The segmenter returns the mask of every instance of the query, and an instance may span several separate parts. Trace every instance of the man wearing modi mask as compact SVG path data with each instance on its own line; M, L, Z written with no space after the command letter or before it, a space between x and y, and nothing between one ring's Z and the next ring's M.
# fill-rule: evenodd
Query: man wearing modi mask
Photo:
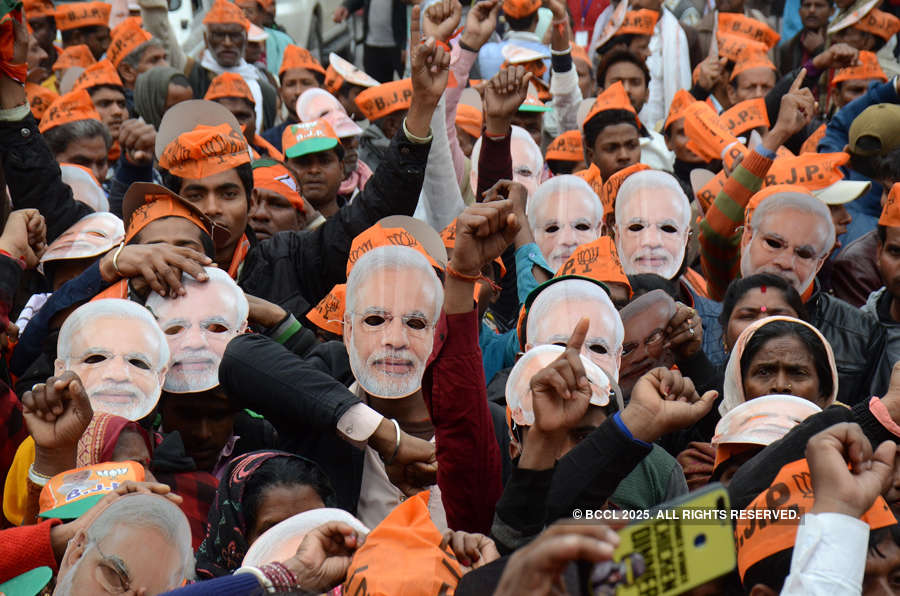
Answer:
M118 415L133 421L146 417L156 406L169 363L169 349L164 335L149 311L136 303L119 299L107 299L88 303L75 310L66 320L59 333L55 366L56 377L66 370L74 371L81 379L94 411Z

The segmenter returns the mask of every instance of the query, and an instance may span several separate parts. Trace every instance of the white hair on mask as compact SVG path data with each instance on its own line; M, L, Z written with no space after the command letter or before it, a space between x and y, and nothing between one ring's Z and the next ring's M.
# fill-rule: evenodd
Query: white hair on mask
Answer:
M625 206L634 196L643 193L653 194L657 196L661 193L667 192L671 195L681 212L681 220L682 228L686 229L690 224L691 212L690 202L676 178L672 175L666 172L655 170L643 170L628 176L622 184L614 200L615 204L615 219L618 224L623 221Z
M336 111L346 115L346 111L340 102L330 93L320 88L314 87L306 90L297 98L296 111L298 116L302 122L311 122L323 117L326 113L330 113Z
M203 267L209 278L206 282L198 281L186 273L182 273L182 284L186 292L186 296L177 298L176 300L184 300L191 297L191 289L207 287L210 283L219 287L219 296L224 297L231 297L228 301L236 311L237 317L236 323L240 326L247 321L249 306L245 293L224 270L213 267ZM152 313L158 313L163 304L173 299L161 296L154 292L149 295L146 302L146 306Z
M835 244L835 227L828 207L814 196L798 192L786 192L773 195L763 200L754 211L751 219L752 239L770 216L782 210L792 210L811 213L821 219L820 234L822 243L817 256L820 258L828 253Z
M518 167L527 167L538 179L543 167L543 155L540 149L535 143L530 134L524 129L513 124L511 127L511 145L514 143L525 150L528 159L523 163L512 162L514 175ZM477 189L478 167L480 151L483 137L479 137L474 144L470 159L471 163L470 183L473 189Z
M168 363L170 355L168 344L162 331L153 315L143 306L128 300L111 298L86 303L74 311L64 322L59 333L57 347L58 358L66 363L66 367L72 356L71 351L75 334L90 328L96 319L114 319L138 321L144 323L147 328L146 337L152 338L156 348L155 353L156 359L152 366L155 371L161 371Z
M177 587L185 580L193 579L194 560L189 523L181 509L167 498L158 495L144 494L131 494L118 499L108 506L93 522L86 531L88 545L97 545L112 533L121 531L124 526L134 526L153 529L161 534L167 542L175 547L179 554L180 568L172 570L171 588ZM103 553L111 555L116 553Z
M571 175L559 175L549 179L540 185L534 195L529 198L526 205L526 214L530 228L534 230L537 223L537 214L546 203L551 200L562 199L566 201L573 201L577 198L582 198L593 207L592 227L600 223L603 215L603 204L597 195L586 181L577 176Z
M529 309L526 322L526 336L529 343L535 343L534 339L540 322L551 316L556 309L569 310L567 303L574 300L598 302L609 313L609 317L613 322L613 337L605 339L613 341L610 350L613 354L620 350L624 339L624 326L618 312L606 291L596 283L581 279L568 279L554 283L540 292Z
M366 253L354 264L347 281L345 294L346 298L345 314L355 312L360 288L374 275L389 270L393 271L402 270L420 274L428 278L428 282L420 281L418 283L428 283L432 286L433 308L430 324L436 322L442 308L444 297L443 287L432 266L422 254L412 248L401 246L380 246ZM408 278L410 284L415 283L412 278Z
M96 212L109 212L109 205L107 197L100 186L89 172L78 166L64 163L60 165L62 181L72 189L74 199L88 205Z

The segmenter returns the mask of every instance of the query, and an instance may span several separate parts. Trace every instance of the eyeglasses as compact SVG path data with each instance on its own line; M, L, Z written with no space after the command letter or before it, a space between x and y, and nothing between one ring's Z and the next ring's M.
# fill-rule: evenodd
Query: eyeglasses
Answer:
M239 45L243 43L245 39L245 33L243 30L237 31L224 31L219 30L215 31L208 31L209 41L214 44L219 44L224 43L227 38L233 45Z
M95 579L103 588L107 593L114 594L121 594L126 592L130 589L131 583L131 579L125 563L118 557L104 555L100 548L99 544L95 544L95 548L100 555L100 559L95 570Z
M658 329L643 341L643 344L649 347L661 343L665 336L663 329ZM623 345L623 350L622 355L626 356L638 348L642 344L639 342L630 342Z
M369 333L382 332L392 323L395 318L393 315L384 312L374 313L353 313L361 318L361 329ZM423 315L411 314L413 315L403 315L400 319L402 322L404 331L411 335L418 336L424 336L428 331L434 327L434 323L429 322Z

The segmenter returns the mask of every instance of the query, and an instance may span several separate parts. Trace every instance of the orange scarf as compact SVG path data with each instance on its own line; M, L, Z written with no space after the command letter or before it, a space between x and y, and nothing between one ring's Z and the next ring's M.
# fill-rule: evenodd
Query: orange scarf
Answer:
M251 246L246 235L243 235L240 240L238 245L235 250L231 263L228 269L228 275L237 281L241 266Z

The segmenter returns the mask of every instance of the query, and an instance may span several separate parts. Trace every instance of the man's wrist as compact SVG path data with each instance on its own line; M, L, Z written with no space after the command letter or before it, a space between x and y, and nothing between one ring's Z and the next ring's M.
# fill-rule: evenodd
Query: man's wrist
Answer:
M76 453L74 449L60 448L49 448L36 447L35 456L33 467L36 473L50 477L75 467Z
M564 433L545 433L532 426L529 430L529 435L518 464L518 469L537 470L545 470L553 468L564 439Z
M384 459L391 457L397 444L396 429L391 420L384 417L368 441L369 446L371 447Z
M460 49L474 53L478 53L483 44L479 40L474 38L474 35L468 35L466 31L464 31L459 40L458 46L459 44Z
M510 126L511 119L505 118L488 117L486 119L485 132L488 136L495 137L502 137L508 135L510 132Z
M652 443L657 439L659 435L652 425L646 421L646 414L636 412L633 406L629 405L618 416L619 421L630 434L632 439L646 443Z

